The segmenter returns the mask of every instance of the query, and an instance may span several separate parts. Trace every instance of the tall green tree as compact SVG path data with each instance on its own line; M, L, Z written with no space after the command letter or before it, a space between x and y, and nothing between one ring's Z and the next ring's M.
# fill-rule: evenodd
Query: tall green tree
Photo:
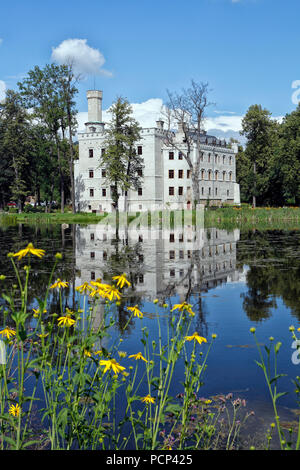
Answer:
M30 123L31 119L27 111L23 108L20 94L11 90L7 90L5 101L1 108L1 152L5 157L6 174L11 176L11 179L6 182L6 193L10 193L12 199L17 200L18 210L21 213L25 199L28 194L30 167L30 159L32 147L32 143L30 139Z
M41 123L47 127L49 135L53 143L53 147L50 153L52 156L56 155L60 189L61 211L64 212L64 208L66 192L66 180L72 179L73 171L72 167L74 156L72 152L74 148L69 146L71 165L68 170L69 178L66 178L66 160L68 156L65 149L63 141L65 137L64 131L68 129L71 140L74 129L74 117L75 113L74 104L74 97L77 92L76 87L72 85L73 76L70 68L67 66L52 64L48 64L42 70L37 66L28 72L28 76L23 79L23 81L18 84L24 100L24 105L33 110L33 116ZM71 182L72 192L74 194L74 187Z
M132 109L129 103L126 99L119 97L110 108L111 119L107 126L106 133L106 137L104 142L105 150L100 160L100 165L106 172L106 183L111 186L111 195L116 210L119 211L119 199L122 193L125 197L125 212L127 209L127 193L130 189L137 190L141 185L142 180L143 160L142 156L137 154L135 147L137 143L141 138L141 128L136 120L132 117Z
M264 196L268 190L269 178L269 173L270 163L273 151L273 141L276 131L276 123L271 118L271 114L267 109L263 109L261 105L251 105L242 121L242 130L240 133L247 138L247 142L245 152L245 157L251 162L252 168L252 178L249 174L249 183L253 206L256 207L257 199L261 202L264 202Z

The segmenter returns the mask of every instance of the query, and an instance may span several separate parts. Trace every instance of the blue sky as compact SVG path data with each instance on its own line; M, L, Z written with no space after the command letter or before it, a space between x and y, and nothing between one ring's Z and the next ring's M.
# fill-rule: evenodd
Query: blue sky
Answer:
M211 89L210 99L217 104L208 111L208 128L225 132L238 130L240 121L250 105L257 103L270 110L275 118L295 110L296 104L292 102L292 95L300 86L296 83L296 89L292 89L292 83L300 79L299 38L300 0L185 0L151 0L92 0L85 2L74 0L46 0L42 2L35 0L16 0L2 3L1 10L0 43L0 98L5 88L16 88L17 81L36 65L42 67L47 63L75 54L79 69L86 77L80 82L77 108L84 121L86 107L85 90L95 87L104 91L103 108L107 109L118 94L125 97L135 106L140 116L154 116L159 106L166 98L166 89L177 91L188 86L191 80L208 82Z

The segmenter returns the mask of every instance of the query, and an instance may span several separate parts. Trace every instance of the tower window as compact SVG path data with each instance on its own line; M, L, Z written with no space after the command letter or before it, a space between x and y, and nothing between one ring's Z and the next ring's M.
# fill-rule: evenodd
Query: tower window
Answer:
M89 193L90 193L90 197L94 197L94 189L90 188Z
M143 151L142 153L142 146L139 146L138 145L137 150L138 155L142 155Z
M94 154L93 153L93 149L89 149L89 158L93 158Z
M179 170L178 171L178 178L182 179L183 177L183 170L181 169Z
M181 195L179 196L183 195L183 187L179 187L178 190L178 195Z
M169 187L169 195L172 196L174 195L174 187Z
M94 178L94 171L93 170L89 170L89 178Z
M143 195L143 192L141 187L139 188L138 189L138 195L141 196Z
M169 178L172 179L174 178L174 170L169 170Z
M174 160L174 152L169 152L169 160Z

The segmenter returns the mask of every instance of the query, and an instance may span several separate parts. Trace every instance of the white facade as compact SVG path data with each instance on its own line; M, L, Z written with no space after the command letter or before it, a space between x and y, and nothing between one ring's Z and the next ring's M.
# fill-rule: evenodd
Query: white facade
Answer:
M141 134L141 141L137 143L137 151L144 159L143 182L139 191L128 191L128 211L138 211L153 210L159 207L170 207L174 209L185 207L192 203L192 181L188 171L189 167L186 161L179 151L166 144L167 131L163 129L163 121L157 121L157 126L152 128L143 128ZM78 133L79 149L79 159L75 163L74 171L76 192L76 210L83 212L110 212L114 210L111 195L111 189L107 185L105 175L99 166L101 153L104 149L105 129L102 120L102 91L92 90L87 92L88 106L88 121L85 126L85 130ZM239 186L236 182L235 159L237 151L237 146L231 149L227 148L226 143L204 133L201 139L202 157L199 182L201 202L217 205L224 203L240 204ZM176 139L178 143L177 147L184 149L182 142L183 135L177 132ZM124 209L124 199L122 195L119 200L119 210ZM193 153L195 159L196 151L196 145Z

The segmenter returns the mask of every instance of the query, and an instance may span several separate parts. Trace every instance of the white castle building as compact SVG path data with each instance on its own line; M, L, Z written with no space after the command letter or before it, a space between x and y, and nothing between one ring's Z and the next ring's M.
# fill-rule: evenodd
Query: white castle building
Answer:
M192 182L189 167L181 152L167 144L166 138L167 134L163 121L156 121L156 127L141 129L141 141L137 143L137 153L142 156L144 165L143 174L143 183L137 191L130 190L128 194L128 211L139 211L152 210L159 207L170 207L176 209L187 207L192 203ZM90 89L87 93L88 107L88 121L85 125L85 130L78 133L79 149L79 159L75 162L74 171L76 194L76 210L83 212L92 212L97 213L112 212L114 208L111 196L111 189L106 183L105 170L99 167L101 154L104 150L105 132L105 125L102 121L102 91ZM233 148L228 148L226 142L203 133L201 140L201 167L199 180L201 204L219 205L223 203L240 204L239 186L236 182L236 160L237 146L233 144ZM184 150L183 135L179 128L176 134L177 148ZM119 200L119 208L124 207L124 199L122 195ZM196 158L196 143L194 149L194 158Z

